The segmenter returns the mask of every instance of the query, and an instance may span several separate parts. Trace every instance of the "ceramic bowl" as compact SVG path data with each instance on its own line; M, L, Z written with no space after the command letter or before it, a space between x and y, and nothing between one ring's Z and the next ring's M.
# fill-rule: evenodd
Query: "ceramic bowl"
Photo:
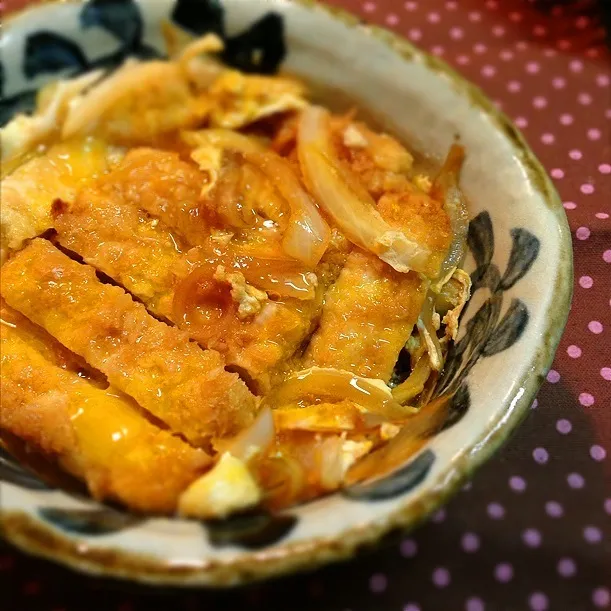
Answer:
M450 355L439 391L456 391L446 425L418 455L391 475L273 515L260 514L207 523L177 519L146 518L93 502L82 494L49 487L5 451L0 457L0 524L4 536L22 549L86 572L157 584L229 586L343 559L394 531L412 528L442 503L507 439L526 414L550 365L569 311L572 282L572 244L564 211L547 175L514 126L475 88L442 63L386 31L360 23L356 18L309 0L215 0L93 1L48 3L24 11L3 24L0 120L5 123L13 113L32 107L36 89L50 80L98 67L115 67L129 55L148 58L164 53L160 25L167 18L198 34L214 30L226 41L225 61L243 70L272 73L283 68L342 96L329 96L330 104L342 97L353 101L411 147L440 160L456 138L465 145L468 155L461 182L470 202L469 256L465 266L473 280L473 296L461 320L459 338Z

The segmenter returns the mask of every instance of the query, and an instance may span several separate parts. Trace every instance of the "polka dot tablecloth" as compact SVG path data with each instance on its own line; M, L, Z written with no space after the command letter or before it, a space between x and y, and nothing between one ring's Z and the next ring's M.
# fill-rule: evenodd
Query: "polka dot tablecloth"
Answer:
M554 610L611 609L611 280L611 64L603 30L592 1L530 3L525 0L333 0L370 21L392 28L427 50L443 58L476 83L516 122L550 173L562 197L574 238L575 260L575 294L571 316L553 366L533 406L532 413L509 444L443 509L437 512L428 523L396 545L363 558L317 572L231 592L214 593L153 591L87 578L0 546L0 607L6 611L94 611L104 609L120 611L216 611L221 609L263 611L297 611L316 608L321 611Z

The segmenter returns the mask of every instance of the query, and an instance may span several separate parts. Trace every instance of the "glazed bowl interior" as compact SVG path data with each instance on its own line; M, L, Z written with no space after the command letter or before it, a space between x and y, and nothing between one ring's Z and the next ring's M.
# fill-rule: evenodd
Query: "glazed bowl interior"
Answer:
M457 346L450 356L441 390L455 393L449 421L420 454L389 477L325 497L274 516L258 515L211 524L175 519L147 519L101 505L80 496L42 487L5 455L0 478L0 518L5 536L24 548L84 570L155 583L225 586L343 558L394 529L413 527L450 495L471 471L489 457L525 415L550 364L568 313L572 282L572 255L565 214L549 179L514 127L482 94L441 63L389 33L359 24L356 20L311 2L282 0L226 0L220 5L202 0L194 4L197 18L186 24L200 33L212 29L233 40L263 22L263 35L250 37L283 69L313 83L331 107L352 102L414 150L441 161L451 144L458 140L468 151L461 182L470 204L469 255L465 265L474 282L473 296L462 318ZM11 19L1 40L4 89L3 113L14 112L31 102L32 92L43 83L87 68L69 61L64 65L48 50L41 69L28 54L43 31L68 40L90 64L110 55L127 56L144 45L163 51L160 23L177 13L175 0L135 3L119 0L111 4L121 19L113 21L98 2L47 4Z

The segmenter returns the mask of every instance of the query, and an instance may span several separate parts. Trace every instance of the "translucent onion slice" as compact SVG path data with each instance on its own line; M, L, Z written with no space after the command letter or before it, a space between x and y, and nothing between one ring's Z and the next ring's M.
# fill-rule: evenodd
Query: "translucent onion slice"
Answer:
M452 241L438 277L430 288L437 293L452 275L455 269L461 265L466 252L466 245L469 221L465 198L459 186L459 176L465 159L465 149L461 146L453 144L437 177L435 178L431 192L432 197L443 203L450 220L452 231Z
M427 263L431 253L427 245L418 243L408 238L404 233L393 228L386 222L376 209L373 199L361 188L356 191L346 179L347 171L334 152L330 136L327 110L312 105L303 111L300 120L298 140L298 155L303 174L308 188L326 213L330 216L342 232L355 244L372 252L399 272L415 271L425 273L428 269Z
M283 236L282 244L286 253L308 265L314 266L318 264L328 246L331 235L330 228L321 215L317 206L303 187L299 179L288 162L274 152L266 152L244 153L245 159L261 170L273 184L289 206L291 211L288 226Z
M402 383L392 389L393 398L398 402L403 404L415 398L424 390L425 384L431 373L430 362L428 356L424 355L418 361L408 378Z
M345 484L350 485L366 479L384 476L401 466L425 445L428 438L441 429L447 418L450 398L449 396L442 396L421 408L417 414L407 420L400 432L383 446L367 455L351 467L345 479Z
M386 419L393 421L402 420L415 413L414 408L402 405L393 399L390 389L380 380L375 380L357 376L349 372L331 368L314 367L293 374L271 392L266 399L266 403L273 407L278 407L290 405L299 405L303 407L316 401L333 399L337 401L347 400L360 406L370 413L382 416Z
M278 430L298 430L323 433L328 432L348 431L373 429L379 427L385 420L376 414L369 418L353 404L345 402L340 404L325 403L303 407L284 407L273 410L274 421Z
M274 442L275 436L275 429L274 420L271 409L267 406L262 407L254 421L250 426L242 431L227 443L224 450L245 463L249 463L254 457L266 454Z
M247 136L232 130L219 128L209 129L194 131L186 131L181 132L181 139L189 146L195 148L212 146L221 149L227 149L244 154L245 153L254 153L266 150L263 144L255 138Z
M418 319L417 326L421 336L426 345L429 357L430 367L435 371L441 371L444 359L442 350L433 321L435 298L433 293L429 291L426 296L423 308Z
M272 292L282 297L288 297L303 300L309 300L315 298L317 283L317 278L315 274L298 261L289 258L254 252L239 248L231 248L226 251L217 250L205 256L203 260L207 267L216 269L217 265L222 265L229 269L239 270L243 274L248 283L261 290ZM200 261L194 261L196 265Z

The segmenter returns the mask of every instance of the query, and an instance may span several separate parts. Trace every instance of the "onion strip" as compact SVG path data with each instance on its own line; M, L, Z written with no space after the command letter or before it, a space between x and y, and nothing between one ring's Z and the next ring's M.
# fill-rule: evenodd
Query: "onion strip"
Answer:
M343 168L341 163L334 151L330 138L327 111L319 107L312 106L302 112L299 128L298 143L298 155L306 185L318 202L339 228L353 243L372 252L399 272L407 272L411 270L427 273L430 250L427 245L417 243L389 225L378 212L372 198L362 189L355 190L346 179L347 168Z
M418 361L407 379L402 383L395 387L392 391L393 398L398 402L402 404L413 399L421 393L424 389L425 384L431 373L429 357L423 355Z
M289 205L291 212L288 226L283 237L282 244L286 253L308 265L314 266L318 264L328 246L331 235L330 228L320 213L317 206L303 187L291 166L287 161L275 153L266 150L266 152L244 153L245 159L262 171Z

